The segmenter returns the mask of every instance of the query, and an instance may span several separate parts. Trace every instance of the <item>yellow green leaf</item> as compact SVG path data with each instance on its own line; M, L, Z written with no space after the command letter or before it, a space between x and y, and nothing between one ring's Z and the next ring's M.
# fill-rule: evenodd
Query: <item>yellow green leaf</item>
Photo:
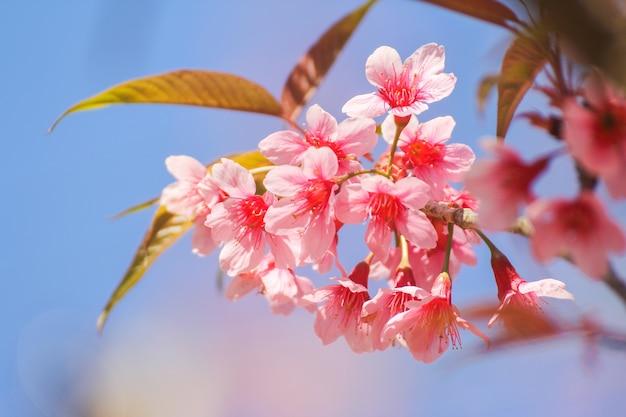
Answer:
M282 93L281 100L284 117L292 121L296 121L304 106L310 99L345 45L365 15L376 0L370 0L344 17L329 28L307 52L299 61L292 70L287 80Z
M95 109L112 104L177 104L244 111L271 115L281 117L282 108L275 98L261 86L253 82L238 76L226 73L198 70L179 70L157 75L128 81L108 89L85 100L80 102L66 110L54 123L49 131L52 131L55 127L66 115L79 111Z
M443 7L466 15L472 17L510 29L509 22L520 22L514 12L506 6L498 1L494 0L420 0L422 1Z
M516 110L521 100L533 83L536 76L543 68L547 62L546 50L535 40L525 36L518 36L513 41L505 53L501 67L501 72L498 81L497 123L496 132L497 137L503 140Z
M185 217L170 213L162 206L160 206L154 216L150 227L137 251L131 264L123 278L108 301L105 307L99 317L97 323L98 331L101 332L111 310L123 297L142 277L158 256L162 253L191 227L193 223Z

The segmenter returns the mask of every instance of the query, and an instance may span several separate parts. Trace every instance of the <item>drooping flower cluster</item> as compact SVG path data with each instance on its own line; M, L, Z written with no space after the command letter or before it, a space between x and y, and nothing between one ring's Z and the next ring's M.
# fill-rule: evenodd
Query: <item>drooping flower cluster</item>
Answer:
M449 142L456 122L449 116L422 121L417 118L430 104L451 94L456 81L454 74L444 73L444 48L433 43L421 47L403 62L392 47L378 47L366 62L366 75L377 91L351 98L342 109L350 117L340 122L316 104L307 109L305 127L272 133L258 143L261 154L275 165L257 170L267 172L260 184L249 170L226 158L207 169L195 159L185 156L169 157L165 164L178 181L164 189L160 202L171 212L194 220L195 228L193 243L195 252L203 256L219 248L219 267L233 278L225 295L233 301L254 290L264 295L275 313L288 314L298 306L316 313L314 330L325 345L343 336L355 353L383 350L395 344L406 347L415 359L428 363L437 359L451 345L461 347L459 327L469 330L489 343L489 339L475 326L463 318L451 299L453 279L463 264L472 265L477 261L471 245L480 242L475 232L428 214L427 204L434 202L449 208L478 210L476 199L465 190L457 190L449 183L462 181L476 159L470 146ZM497 160L478 165L467 178L472 190L481 201L484 227L503 228L512 223L523 205L535 200L529 185L547 165L547 158L528 165L504 145L493 145ZM343 227L366 223L364 257L348 275L338 249ZM497 313L518 299L536 300L536 295L554 295L511 278ZM308 265L322 274L331 271L334 265L339 272L333 283L317 289L310 279L297 275L295 270ZM575 249L540 235L535 241L538 259L546 259L562 249ZM369 168L365 165L378 140L376 117L386 115L378 130L389 148ZM611 226L587 196L581 210L595 209L594 225ZM385 278L388 285L371 298L368 283L376 278ZM550 214L558 208L539 208L532 221L551 223ZM619 235L615 233L606 245L597 250L620 249ZM504 285L499 273L495 273L499 288ZM581 236L588 232L581 226Z

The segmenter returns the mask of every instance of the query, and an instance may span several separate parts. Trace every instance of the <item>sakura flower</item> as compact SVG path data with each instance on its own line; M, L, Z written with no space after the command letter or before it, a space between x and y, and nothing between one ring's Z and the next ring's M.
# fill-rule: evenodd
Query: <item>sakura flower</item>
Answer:
M306 115L307 126L304 136L294 131L280 131L271 134L259 143L259 148L262 154L275 164L299 165L306 150L310 148L328 147L334 152L339 162L338 176L358 170L361 166L357 159L372 150L377 143L376 125L374 120L365 118L349 118L338 124L335 118L316 104L308 109Z
M201 213L204 213L220 200L222 196L218 185L206 170L205 166L195 159L191 157L182 155L168 157L165 162L168 170L178 181L169 185L162 191L160 202L171 213L182 215L192 220Z
M528 282L520 277L505 255L493 247L492 252L491 262L498 290L498 297L501 303L496 312L489 321L488 328L497 320L504 311L504 317L505 323L509 318L513 318L513 322L519 325L523 325L523 321L519 316L526 317L536 311L541 309L537 301L544 297L548 297L573 300L573 295L566 290L564 282L549 278L532 282Z
M367 283L369 271L369 265L361 261L354 269L348 278L337 278L338 283L315 290L312 294L304 297L305 300L315 303L321 303L318 307L314 327L315 332L324 345L330 344L343 335L346 341L353 351L357 353L369 352L373 351L372 340L370 331L371 326L361 318L361 314L364 303L370 299L367 289Z
M272 255L268 254L262 260L253 270L235 276L227 288L225 295L227 299L235 301L247 294L256 289L265 296L272 310L275 314L280 314L287 315L292 312L295 307L299 305L311 310L309 302L301 301L304 296L312 293L314 289L313 284L307 278L296 276L292 269L283 269L277 268Z
M529 164L523 161L516 151L500 142L483 142L483 146L494 153L494 158L476 161L466 176L464 185L472 194L480 200L479 223L484 228L494 230L506 229L512 226L517 218L521 207L536 198L529 187L536 178L546 167L549 161L546 157Z
M336 230L334 215L334 192L336 185L334 178L338 169L338 161L332 150L326 147L308 149L303 156L302 168L291 166L279 166L271 170L266 176L264 183L267 190L283 198L269 207L264 219L266 230L272 234L283 235L298 233L302 236L300 259L310 258L314 260L320 259L331 245L335 236Z
M415 116L412 116L400 134L397 147L403 152L405 169L412 171L413 175L430 185L432 198L442 200L444 193L444 188L447 181L459 181L463 179L463 175L469 170L475 158L474 152L466 144L444 144L451 136L455 123L454 119L449 116L436 118L420 124ZM389 144L393 143L396 127L393 117L387 117L381 126L383 137Z
M622 253L626 248L626 241L623 233L619 225L609 217L601 203L592 192L584 191L575 199L570 201L561 199L549 200L537 200L527 207L527 215L534 227L535 231L531 241L533 251L536 258L544 262L558 255L569 254L577 266L586 274L595 278L601 278L608 270L608 257L610 253Z
M160 203L171 213L181 215L194 221L194 230L192 234L192 252L201 256L210 254L219 245L212 237L212 230L204 225L205 218L214 206L225 197L224 191L220 189L217 183L200 162L189 156L179 155L166 158L166 166L168 170L178 181L167 186L162 192Z
M380 288L377 294L370 300L365 302L363 306L363 316L366 321L371 322L372 329L371 329L374 348L382 351L391 345L393 339L385 340L382 337L382 330L391 317L408 309L405 304L409 301L419 300L431 294L416 286L412 275L412 271L410 267L400 267L396 272L395 281L398 283L394 289Z
M411 243L426 248L431 248L436 245L437 235L429 219L420 210L428 200L428 185L416 178L410 177L400 179L395 183L383 176L372 176L364 179L359 183L348 184L343 186L337 198L336 213L338 219L345 223L360 223L369 216L370 220L366 232L366 243L369 249L383 262L387 259L392 238L392 232L400 233Z
M626 197L626 136L626 101L623 94L596 75L589 79L585 89L585 107L572 99L567 100L563 106L563 137L572 155L587 171L604 179L608 190L613 198L622 198Z
M392 115L399 117L405 117L411 114L419 114L428 108L427 103L432 103L448 96L452 91L456 82L456 78L453 74L443 73L445 58L444 48L433 43L429 43L419 48L402 63L400 56L396 50L387 46L382 46L376 49L369 57L366 62L366 76L369 82L378 90L374 93L355 96L343 106L342 111L350 116L376 117L384 114L389 110Z
M489 339L475 326L462 318L458 310L451 302L451 280L449 275L443 271L436 279L431 290L431 295L419 301L408 301L404 304L409 310L397 314L390 319L384 327L382 333L382 338L388 340L397 336L401 337L414 358L425 363L431 363L441 356L452 343L453 348L461 347L461 341L458 326L469 330L489 344Z
M225 200L215 205L212 211L206 218L205 225L211 228L213 239L218 242L225 242L219 258L221 269L233 276L251 269L257 265L265 253L267 243L275 257L278 268L296 267L296 262L293 248L288 236L277 236L266 232L264 218L268 208L275 200L273 194L267 193L263 196L256 195L256 185L252 174L240 165L228 159L222 158L221 163L215 164L212 170L214 179L221 184L221 188L230 196Z

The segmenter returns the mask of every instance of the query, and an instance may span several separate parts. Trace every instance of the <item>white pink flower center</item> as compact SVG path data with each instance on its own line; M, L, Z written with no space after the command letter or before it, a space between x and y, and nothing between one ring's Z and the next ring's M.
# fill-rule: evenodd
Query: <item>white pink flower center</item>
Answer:
M235 224L238 229L238 240L249 233L254 233L258 235L256 239L260 239L261 234L264 230L265 225L264 220L265 213L267 212L268 206L262 196L255 195L236 201L233 205L229 213L229 219Z
M445 145L438 143L432 143L422 139L418 139L407 145L402 147L401 148L406 155L405 157L413 167L429 167L431 168L440 164L443 160L445 149Z
M393 224L399 213L403 207L399 202L396 197L385 193L375 193L370 199L368 206L368 211L371 217L373 217L390 225Z
M305 135L305 141L311 146L316 148L327 147L331 149L336 155L338 160L340 161L346 158L346 155L336 142L331 141L326 138L318 133L307 131Z
M335 184L332 180L318 179L313 179L299 192L296 199L300 207L294 214L295 217L308 213L319 213L324 211L328 204L333 187Z
M385 78L384 85L378 88L378 92L385 102L389 104L392 108L409 106L418 100L418 95L419 91L417 86L419 78L417 74L408 74L406 68L398 74L394 74L394 76Z

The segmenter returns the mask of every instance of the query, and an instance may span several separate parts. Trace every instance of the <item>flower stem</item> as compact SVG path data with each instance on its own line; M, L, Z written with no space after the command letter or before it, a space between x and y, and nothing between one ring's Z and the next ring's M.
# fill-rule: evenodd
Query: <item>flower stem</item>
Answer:
M387 168L387 176L391 177L394 156L397 148L397 144L399 140L399 137L402 131L410 121L410 116L400 117L398 116L394 116L394 120L396 127L394 138L390 150L389 158Z
M447 224L448 230L448 236L445 255L442 270L443 273L447 273L449 276L449 264L451 253L453 238L454 227L454 223L449 223Z

